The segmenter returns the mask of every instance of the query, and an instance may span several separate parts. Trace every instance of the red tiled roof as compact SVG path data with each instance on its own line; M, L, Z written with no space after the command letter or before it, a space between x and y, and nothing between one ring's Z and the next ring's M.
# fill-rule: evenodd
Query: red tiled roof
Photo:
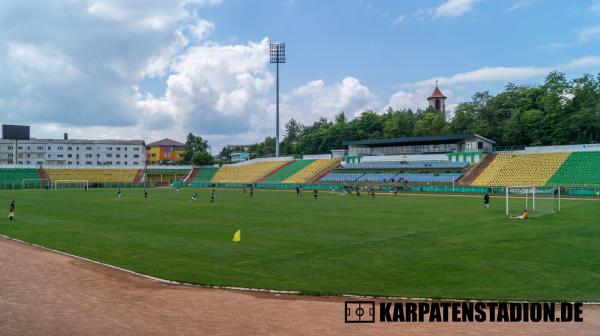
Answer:
M147 147L162 146L168 146L181 147L185 147L185 143L184 145L183 143L167 138L148 144Z
M447 98L441 91L436 84L436 87L432 93L428 98L428 99L435 98Z

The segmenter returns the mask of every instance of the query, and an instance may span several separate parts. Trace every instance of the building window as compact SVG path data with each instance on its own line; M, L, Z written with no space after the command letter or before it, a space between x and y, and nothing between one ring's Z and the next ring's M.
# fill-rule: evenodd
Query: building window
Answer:
M119 151L122 149L120 147L116 147L116 150Z
M106 147L106 150L111 151L112 151L113 148L111 147Z
M138 154L134 154L133 158L134 157L135 158L139 158L139 155Z
M58 159L59 158L63 158L65 156L62 154L57 154Z
M120 158L120 154L116 154L116 158Z
M50 154L48 154L48 158L51 158L52 155Z
M72 154L68 154L67 156L68 158L72 158Z
M42 150L45 148L42 146L37 146L37 150Z
M70 150L68 151L72 150L72 147L68 147L67 150Z
M139 162L134 162L133 165L137 166L138 164L139 166Z
M18 150L22 150L24 148L22 146L18 146Z
M48 150L51 150L51 146L48 146Z
M89 146L91 147L86 147L86 150L92 150L93 147Z
M107 159L108 158L111 158L112 156L112 154L106 154Z
M92 154L86 154L86 158L92 158Z
M92 161L86 161L86 165L92 165L93 164Z
M133 150L135 151L139 151L139 147L134 147Z
M59 150L64 150L64 147L60 146L56 148Z

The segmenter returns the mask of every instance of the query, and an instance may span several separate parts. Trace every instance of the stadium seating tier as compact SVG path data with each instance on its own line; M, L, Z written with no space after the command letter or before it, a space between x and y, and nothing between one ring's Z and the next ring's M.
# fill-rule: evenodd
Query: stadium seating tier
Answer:
M286 180L301 170L305 168L316 160L295 160L290 164L277 171L272 175L268 177L261 182L270 183L280 183L285 180Z
M210 181L214 183L254 183L258 181L274 171L286 165L289 161L261 161L254 163L250 163L242 165L236 165L222 166L216 173Z

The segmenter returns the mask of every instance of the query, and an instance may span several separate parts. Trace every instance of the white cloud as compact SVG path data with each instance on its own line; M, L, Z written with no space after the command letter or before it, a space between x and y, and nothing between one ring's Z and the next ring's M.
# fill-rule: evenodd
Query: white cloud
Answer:
M596 0L588 7L588 11L592 12L593 13L600 14L600 1Z
M203 40L207 38L212 32L215 28L214 23L211 22L206 20L200 19L195 22L195 24L191 25L189 28L193 36L198 40Z
M397 25L402 23L406 20L407 16L405 15L399 15L394 19L392 23L393 25Z
M318 80L312 81L295 89L289 94L285 95L282 100L283 104L282 111L285 120L293 118L303 123L311 123L317 120L321 117L325 117L331 119L337 114L343 111L347 116L351 117L355 116L368 109L377 110L381 105L374 93L371 92L368 87L364 85L357 79L353 77L345 77L340 84L326 85L323 80Z
M261 42L236 45L221 45L210 43L189 48L176 59L169 68L170 74L166 82L166 93L163 97L143 96L137 105L144 111L152 111L156 118L170 119L172 125L180 129L189 129L207 135L237 134L251 132L255 130L263 130L265 126L262 121L268 117L268 102L266 96L274 78L268 70L268 41L265 37Z
M503 82L529 79L543 76L554 70L567 70L582 69L600 66L600 56L593 55L575 59L567 63L545 67L537 67L533 66L525 67L486 67L471 71L460 73L447 77L436 77L424 80L406 84L403 86L410 87L414 87L429 86L437 80L443 85L466 84L495 81L503 81Z
M589 26L578 30L577 35L575 42L568 43L558 42L553 43L546 45L540 47L543 49L558 49L569 48L579 46L590 42L600 37L600 24L595 26Z
M515 1L508 9L508 11L515 11L520 10L529 6L533 4L536 0L517 0L519 1Z
M581 43L586 43L599 37L600 37L600 25L596 25L598 26L592 26L586 27L580 30L577 37L577 41Z
M435 9L434 15L436 18L444 16L452 17L456 17L461 15L471 10L472 7L477 0L447 0Z

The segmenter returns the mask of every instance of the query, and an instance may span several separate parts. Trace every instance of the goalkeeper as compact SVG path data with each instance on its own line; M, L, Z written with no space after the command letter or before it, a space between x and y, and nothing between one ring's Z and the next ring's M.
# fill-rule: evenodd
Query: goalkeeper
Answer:
M514 219L528 219L528 210L526 209L524 209L523 213L519 216L512 216L509 218Z

